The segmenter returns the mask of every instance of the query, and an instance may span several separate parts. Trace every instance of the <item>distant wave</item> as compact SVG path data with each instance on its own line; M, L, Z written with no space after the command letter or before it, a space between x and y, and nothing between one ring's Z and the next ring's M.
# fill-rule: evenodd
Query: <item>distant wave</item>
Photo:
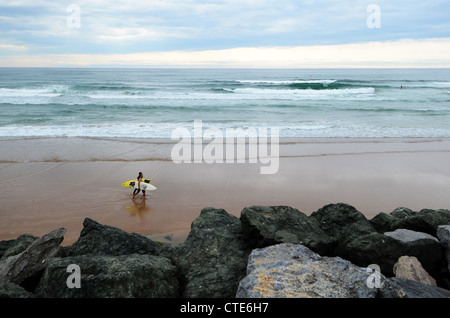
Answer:
M229 88L214 87L213 86L212 91L222 93L222 92L229 93L233 93L234 91L233 89Z
M282 89L284 88L294 90L327 90L350 89L371 89L375 87L378 88L388 88L392 87L384 83L380 84L380 83L346 80L324 79L310 79L306 80L238 80L237 82L251 88L278 88ZM395 86L400 86L396 84Z
M349 99L361 97L369 97L374 95L376 90L372 87L367 87L363 88L334 89L322 90L305 89L303 90L283 89L271 89L249 88L238 88L233 91L245 97L249 98L287 99L299 100L308 99L328 99L332 98L345 99Z
M9 97L52 97L59 96L65 93L66 89L61 87L49 86L51 87L39 88L0 88L0 98Z
M171 134L174 129L182 127L191 130L193 123L189 122L156 123L152 124L135 122L136 123L98 124L77 124L59 126L26 124L18 124L0 127L0 137L39 137L43 136L64 137L104 137L111 138L115 137L122 138L171 138ZM365 126L336 121L322 122L291 122L279 123L269 121L257 127L279 128L280 137L424 137L441 137L445 136L450 137L450 130L440 127L433 128L423 127L419 128L415 127L400 129L393 127L389 127L365 125ZM237 122L233 121L231 126L244 129L251 128L257 128L254 122ZM224 123L210 124L203 122L203 129L207 129L210 127L221 129L230 128L230 124ZM140 129L130 129L130 127L136 127Z
M394 114L395 113L408 115L411 114L416 114L422 116L440 116L449 114L450 110L440 109L432 109L410 108L403 108L383 107L379 107L357 108L348 107L339 109L341 111L350 112L373 113L385 113L389 114L390 113Z
M301 84L319 84L328 85L332 83L336 82L336 80L237 80L237 82L245 84L259 84L278 85L282 85Z
M429 88L442 89L446 89L450 88L450 82L440 81L406 81L401 85L405 88Z
M427 85L427 87L436 88L450 88L450 82L429 82Z
M118 84L116 85L99 85L92 84L88 85L75 85L71 87L72 90L81 91L129 91L134 90L139 88L133 86L127 85Z

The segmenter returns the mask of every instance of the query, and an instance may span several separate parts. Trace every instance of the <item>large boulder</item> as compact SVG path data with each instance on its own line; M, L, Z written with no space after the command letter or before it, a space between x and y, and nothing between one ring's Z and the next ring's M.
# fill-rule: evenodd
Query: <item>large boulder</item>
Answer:
M31 243L35 241L38 237L34 236L30 234L24 234L19 236L16 240L12 240L10 245L8 247L3 253L3 255L0 259L5 259L10 256L16 255L24 251Z
M15 240L16 239L12 239L10 240L6 240L0 241L0 259L1 259L6 251L14 244Z
M438 227L437 231L437 235L439 240L444 247L445 251L445 261L447 265L447 269L449 273L450 271L450 225L442 225Z
M407 208L402 207L396 209L389 214L384 213L380 213L370 220L371 223L378 232L384 232L393 231L400 228L414 231L427 233L433 236L437 237L437 227L440 225L445 225L450 224L450 210L442 209L434 210L428 209L424 209L418 212L413 211Z
M66 230L63 228L59 228L35 240L23 251L15 255L5 258L0 261L0 284L9 283L21 284L36 275L44 269L51 258L58 256L61 251L61 242L63 241Z
M179 278L183 297L191 298L204 297L210 298L231 297L235 295L240 279L244 276L249 252L243 238L241 224L238 218L228 213L223 209L205 208L197 218L191 223L191 230L185 242L175 247L172 254L172 260L179 270Z
M176 269L168 258L153 255L133 254L118 256L88 254L63 258L54 258L49 262L37 287L35 292L38 297L79 298L160 298L176 297L178 292L178 282L176 276ZM73 264L79 265L79 288L67 284L68 280L73 281L70 276L73 272L68 267Z
M374 229L380 233L385 233L383 232L391 231L391 223L393 222L394 218L394 217L387 213L383 212L381 212L373 217L373 218L369 220Z
M253 250L249 257L247 269L247 276L241 280L236 297L241 298L368 298L375 298L378 292L377 288L371 288L367 282L371 274L366 268L359 267L339 257L323 257L304 246L299 244L284 243L260 249ZM380 282L384 277L380 274Z
M242 209L240 220L246 240L253 248L258 248L281 243L291 243L302 244L322 255L326 255L334 253L336 241L328 235L321 229L317 220L310 218L298 210L294 208L286 206L273 206L269 207L259 206L253 206Z
M403 278L412 280L424 283L429 285L436 286L436 280L429 275L423 268L417 258L408 256L401 256L398 261L394 266L393 270L396 278Z
M417 258L428 273L434 277L438 276L440 272L442 253L442 247L440 243L433 239L419 239L411 241L405 241L386 235L379 233L371 233L356 238L347 244L340 256L359 266L367 266L371 264L376 264L381 267L381 272L387 276L394 276L393 267L399 258L404 255L413 256Z
M412 242L419 240L424 239L432 240L436 242L439 242L437 238L429 234L421 232L414 231L406 229L397 229L397 230L389 232L385 232L384 235L388 236L403 242L405 243Z
M344 249L346 244L347 244L354 239L363 235L372 233L376 231L371 224L362 213L352 206L344 203L339 203L335 204L330 204L323 207L310 215L310 218L315 220L319 223L320 227L326 234L335 239L338 243L336 250L336 255L340 255L342 249Z
M444 250L444 257L443 257L441 277L442 281L441 283L444 288L450 289L450 225L442 225L437 228L437 235L439 240L443 246Z
M383 298L450 298L450 291L445 289L427 284L413 280L402 278L393 278L389 278L381 282L380 297Z
M134 233L129 233L123 230L111 226L99 224L99 223L89 218L85 218L79 239L74 243L70 249L69 255L73 256L89 254L120 255L135 254L147 254L158 255L162 249L161 245L142 235Z
M7 282L9 283L0 284L0 298L33 298L35 297L33 293L29 292L22 287L16 284Z

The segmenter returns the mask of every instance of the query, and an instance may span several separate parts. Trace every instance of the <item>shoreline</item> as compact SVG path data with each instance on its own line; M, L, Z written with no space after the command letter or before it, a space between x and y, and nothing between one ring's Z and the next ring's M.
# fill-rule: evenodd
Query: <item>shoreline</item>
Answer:
M425 208L445 209L450 207L447 191L450 186L450 172L447 167L450 160L450 138L280 138L279 170L274 175L260 175L261 163L191 163L175 164L170 157L170 151L176 142L166 139L57 137L0 138L0 219L0 240L14 239L24 233L40 236L57 227L65 227L67 231L63 245L71 244L79 235L85 217L132 232L165 239L173 244L180 243L189 232L191 223L205 206L224 209L237 217L245 207L255 205L289 205L308 215L329 203L343 202L354 206L369 219L381 212L388 213L401 206L417 211ZM146 201L139 195L133 203L130 189L119 186L122 182L134 178L139 170L159 189L148 195Z

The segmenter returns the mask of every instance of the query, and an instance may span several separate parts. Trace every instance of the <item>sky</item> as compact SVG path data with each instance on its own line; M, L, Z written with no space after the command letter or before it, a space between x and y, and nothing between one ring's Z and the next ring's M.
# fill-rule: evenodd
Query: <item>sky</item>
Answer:
M364 67L450 67L450 0L398 0L380 1L316 0L223 0L207 1L185 0L161 0L139 1L134 0L98 1L0 0L0 67L222 67L277 68Z

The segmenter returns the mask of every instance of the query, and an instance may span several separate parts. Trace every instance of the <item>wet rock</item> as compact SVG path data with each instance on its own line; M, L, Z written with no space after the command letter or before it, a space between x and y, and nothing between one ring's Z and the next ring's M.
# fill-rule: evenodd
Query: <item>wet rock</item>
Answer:
M337 244L335 255L340 255L342 251L349 242L356 238L366 234L372 233L376 231L371 224L362 213L352 206L342 203L332 204L327 205L315 212L311 214L310 218L317 220L322 230L328 235L338 241Z
M49 260L59 254L61 249L60 244L63 241L66 230L64 228L60 228L49 233L35 240L22 252L16 255L14 255L0 261L0 285L9 282L19 284L32 277L41 271L46 267Z
M205 297L209 298L228 297L234 297L240 280L244 276L248 257L249 251L242 234L241 224L238 218L229 214L224 209L204 208L199 216L193 221L190 232L185 242L174 248L172 255L173 263L179 268L179 278L181 286L181 296L190 298Z
M412 280L400 278L390 278L385 280L381 283L380 294L380 298L450 298L450 291L442 288L433 286Z
M435 210L429 209L424 209L418 212L415 212L406 208L397 208L389 214L383 213L376 216L369 222L380 232L394 231L397 229L406 229L414 231L426 233L436 237L437 235L437 227L440 225L450 224L450 210L442 209Z
M243 209L240 219L242 224L242 228L247 242L254 248L258 248L281 243L295 243L302 244L322 255L326 255L334 253L336 241L324 232L319 225L319 222L315 218L310 218L298 210L287 206L275 206L269 207L257 206L254 206Z
M81 298L167 298L178 297L178 282L176 276L176 269L169 259L160 256L137 254L132 254L117 256L88 254L63 258L55 258L50 261L44 272L40 282L36 289L36 295L40 297ZM79 289L75 284L76 277L71 277L74 272L67 268L72 264L79 266ZM73 283L68 285L67 280Z
M38 238L38 237L34 236L30 234L22 234L24 235L20 235L17 239L12 241L9 247L4 251L3 255L0 259L5 259L10 256L16 255L24 251L32 242Z
M445 263L446 261L448 271L450 272L450 225L442 225L438 227L437 234L438 237L445 249Z
M149 239L142 235L134 233L128 233L120 229L110 226L100 224L92 219L86 218L83 223L83 228L78 239L72 246L68 255L72 256L90 254L119 255L136 254L147 254L158 255L162 249L161 245Z
M0 259L1 259L6 251L14 244L15 240L16 239L11 239L13 240L6 240L0 241Z
M375 230L381 233L391 231L391 223L394 221L394 217L389 214L382 212L375 216L370 220L369 221Z
M236 297L241 298L307 298L311 297L318 298L373 298L377 296L377 288L369 288L367 283L370 273L364 268L359 267L339 257L323 257L304 246L297 244L284 243L260 249L253 250L249 257L247 269L247 276L240 282Z
M384 235L388 236L403 242L405 243L412 242L423 239L428 239L433 240L437 242L439 242L437 238L429 234L405 229L397 229L397 230L390 232L385 232Z
M0 298L33 298L35 297L33 293L27 291L22 287L16 284L12 283L3 283L5 284L0 284Z
M442 247L440 243L432 239L421 239L405 242L380 233L371 233L356 238L347 244L340 256L360 266L367 266L370 264L379 264L381 271L385 276L393 276L393 266L401 256L407 255L416 257L428 273L434 277L439 275L442 255Z

